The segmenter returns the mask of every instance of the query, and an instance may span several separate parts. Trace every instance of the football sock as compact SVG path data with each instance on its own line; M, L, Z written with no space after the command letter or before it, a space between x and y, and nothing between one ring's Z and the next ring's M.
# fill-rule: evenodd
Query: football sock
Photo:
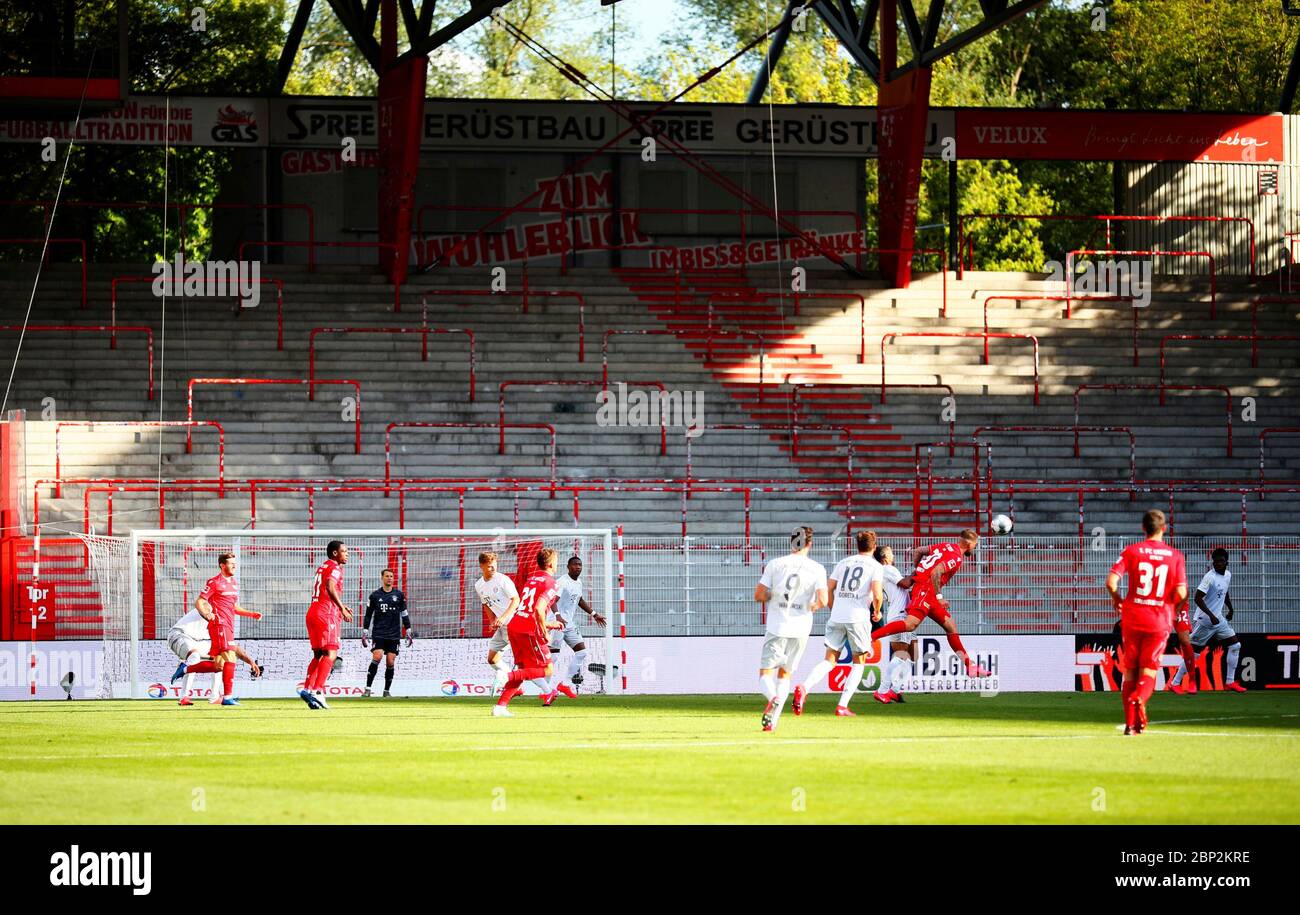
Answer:
M765 698L770 701L776 696L776 679L774 673L769 672L760 677L761 691Z
M378 666L379 662L376 660L372 660L368 667L368 670L366 682L366 687L369 688L373 685L373 682L378 670Z
M190 692L195 674L187 672L184 677L182 688L182 697L188 697Z
M223 686L223 692L225 696L233 696L233 686L236 667L236 662L229 661L224 665L222 674Z
M959 634L955 632L951 633L947 633L947 640L949 645L955 653L962 657L967 664L971 661L963 645Z
M1227 650L1227 667L1226 682L1231 683L1235 682L1238 663L1240 654L1241 644L1238 642L1230 645Z
M395 672L395 666L387 666L385 670L385 678L384 691L386 692L390 691Z
M1134 712L1131 701L1134 695L1134 690L1137 680L1137 676L1135 672L1132 676L1125 676L1121 685L1121 695L1124 711L1126 726L1132 727L1136 721Z
M895 692L901 691L911 662L907 656L895 655L891 660L889 670L889 689Z
M541 676L540 677L532 678L531 682L538 687L540 692L544 695L548 694L554 691L552 687L552 678Z
M222 682L222 673L214 671L212 674L212 681L210 701L220 701L223 695Z
M1139 678L1134 691L1137 698L1141 699L1143 703L1148 702L1154 693L1155 685L1155 677L1144 675Z
M328 677L332 671L333 661L327 656L322 656L317 665L315 683L315 689L319 691L323 690L326 684Z
M571 680L575 674L581 674L583 666L588 654L588 649L584 648L582 650L575 652L570 661L567 676Z
M1194 646L1189 645L1185 647L1180 645L1180 652L1182 659L1182 664L1186 671L1190 671L1194 670L1196 663L1196 650Z
M785 677L777 679L776 691L775 695L776 705L773 715L773 722L779 719L785 703L791 689L791 677Z
M314 687L315 673L318 662L318 658L314 655L309 662L304 680L303 685L306 690L311 691Z
M212 661L202 661L187 666L187 673L193 674L196 673L208 673L215 672L216 668Z
M835 666L835 661L823 660L818 662L805 680L803 684L805 691L809 690L816 684Z
M907 618L906 616L901 619L896 620L872 632L872 640L882 640L892 635L907 631L906 626Z
M851 699L860 683L864 673L865 665L856 663L851 666L850 671L844 683L838 702L838 706L847 708Z
M505 688L506 684L511 672L510 666L505 660L503 656L499 655L496 661L492 666L495 672L494 679L494 688L499 691Z
M501 706L507 706L512 698L517 695L521 691L516 687L506 686L502 691L497 704Z
M1179 666L1171 681L1172 685L1176 686L1181 684L1189 668L1189 660L1186 658L1184 650L1184 658L1180 661ZM1194 660L1190 663L1194 663Z

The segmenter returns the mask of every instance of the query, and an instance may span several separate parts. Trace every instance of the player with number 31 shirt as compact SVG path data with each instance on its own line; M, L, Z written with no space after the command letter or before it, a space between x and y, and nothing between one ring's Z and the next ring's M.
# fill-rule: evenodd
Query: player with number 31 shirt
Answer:
M1142 524L1148 538L1125 548L1107 576L1106 588L1121 619L1122 655L1122 698L1125 714L1125 734L1140 734L1147 726L1146 704L1153 694L1163 652L1173 623L1174 610L1186 601L1188 592L1184 558L1181 552L1163 542L1167 522L1163 512L1153 509L1145 513ZM1119 580L1126 575L1128 579L1127 595L1121 599L1119 595Z

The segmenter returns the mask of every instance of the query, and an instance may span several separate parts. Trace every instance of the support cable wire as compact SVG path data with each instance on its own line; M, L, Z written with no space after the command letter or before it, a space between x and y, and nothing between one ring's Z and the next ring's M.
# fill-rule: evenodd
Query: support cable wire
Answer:
M496 20L511 36L551 65L571 82L608 107L639 131L654 135L680 159L739 200L760 211L768 209L762 202L737 185L684 145L658 132L648 120L663 107L641 118L577 68L502 16ZM780 28L786 19L809 7L814 0L805 0L800 6L790 8L775 27L771 27L719 66L712 69L702 78L676 95L668 104L682 97L698 85L710 79L740 56L752 49L765 38L770 39L774 31ZM814 240L798 227L790 224L790 233L804 238L814 249L843 268L856 275L856 271L819 240ZM777 212L774 220L778 226L782 223ZM509 213L497 217L497 221ZM629 131L624 131L617 140ZM577 166L571 166L569 173Z
M80 122L90 75L93 70L96 50L92 48L90 59L69 140L67 153L47 222L44 241L33 284L3 399L0 403L0 419L5 416L17 367L34 303L34 299L40 282L58 209Z

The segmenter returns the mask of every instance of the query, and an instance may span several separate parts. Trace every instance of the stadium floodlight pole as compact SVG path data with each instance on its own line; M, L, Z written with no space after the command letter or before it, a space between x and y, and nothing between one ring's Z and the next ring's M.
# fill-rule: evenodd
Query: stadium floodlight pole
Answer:
M787 17L783 17L776 25L757 36L719 64L710 68L680 91L643 116L646 121L666 110L687 94L720 74L723 69L756 47L778 30ZM472 242L482 237L488 229L528 206L534 200L544 195L547 188L541 187L500 212L471 235L467 236L444 252L439 257L423 268L421 272L426 273L441 263L450 263L453 257ZM625 138L638 130L648 129L657 134L651 125L645 128L639 123L634 122L583 158L578 159L554 177L557 182L577 173L584 167L617 146ZM805 0L800 9L810 8L814 0Z
M682 161L734 197L765 215L776 224L809 245L812 249L855 276L861 275L823 241L810 235L803 229L784 218L775 210L728 178L682 143L660 133L649 120L656 112L640 117L625 104L579 70L513 24L501 18L501 23L516 38L578 87L632 125L635 129L655 134L664 145ZM810 5L810 0L796 6L793 2L783 22ZM855 239L855 248L861 246L862 238ZM770 28L764 35L773 34Z

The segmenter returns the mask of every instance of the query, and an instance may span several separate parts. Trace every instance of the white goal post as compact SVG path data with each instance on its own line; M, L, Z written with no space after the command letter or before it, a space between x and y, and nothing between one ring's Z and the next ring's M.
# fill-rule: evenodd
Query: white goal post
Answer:
M98 696L109 698L178 698L179 691L169 680L179 661L167 646L168 629L192 607L207 580L218 572L218 554L234 553L241 606L263 613L261 620L239 619L235 640L266 669L262 678L254 681L241 663L235 695L254 697L293 697L311 656L304 623L314 577L330 541L341 540L350 550L342 587L344 603L355 611L354 622L342 624L340 658L328 683L333 695L360 695L372 656L359 642L367 595L381 587L380 571L391 567L406 598L416 639L412 647L401 646L393 689L394 695L489 695L491 679L482 609L472 586L479 577L479 553L498 553L498 573L518 579L536 569L536 553L545 546L558 551L556 581L564 581L570 556L582 559L583 597L607 622L603 629L579 609L575 615L587 653L580 693L620 691L622 670L613 644L618 627L613 532L607 528L572 528L242 529L136 530L127 537L84 536L103 605L104 642ZM562 676L577 656L563 644L553 660Z

